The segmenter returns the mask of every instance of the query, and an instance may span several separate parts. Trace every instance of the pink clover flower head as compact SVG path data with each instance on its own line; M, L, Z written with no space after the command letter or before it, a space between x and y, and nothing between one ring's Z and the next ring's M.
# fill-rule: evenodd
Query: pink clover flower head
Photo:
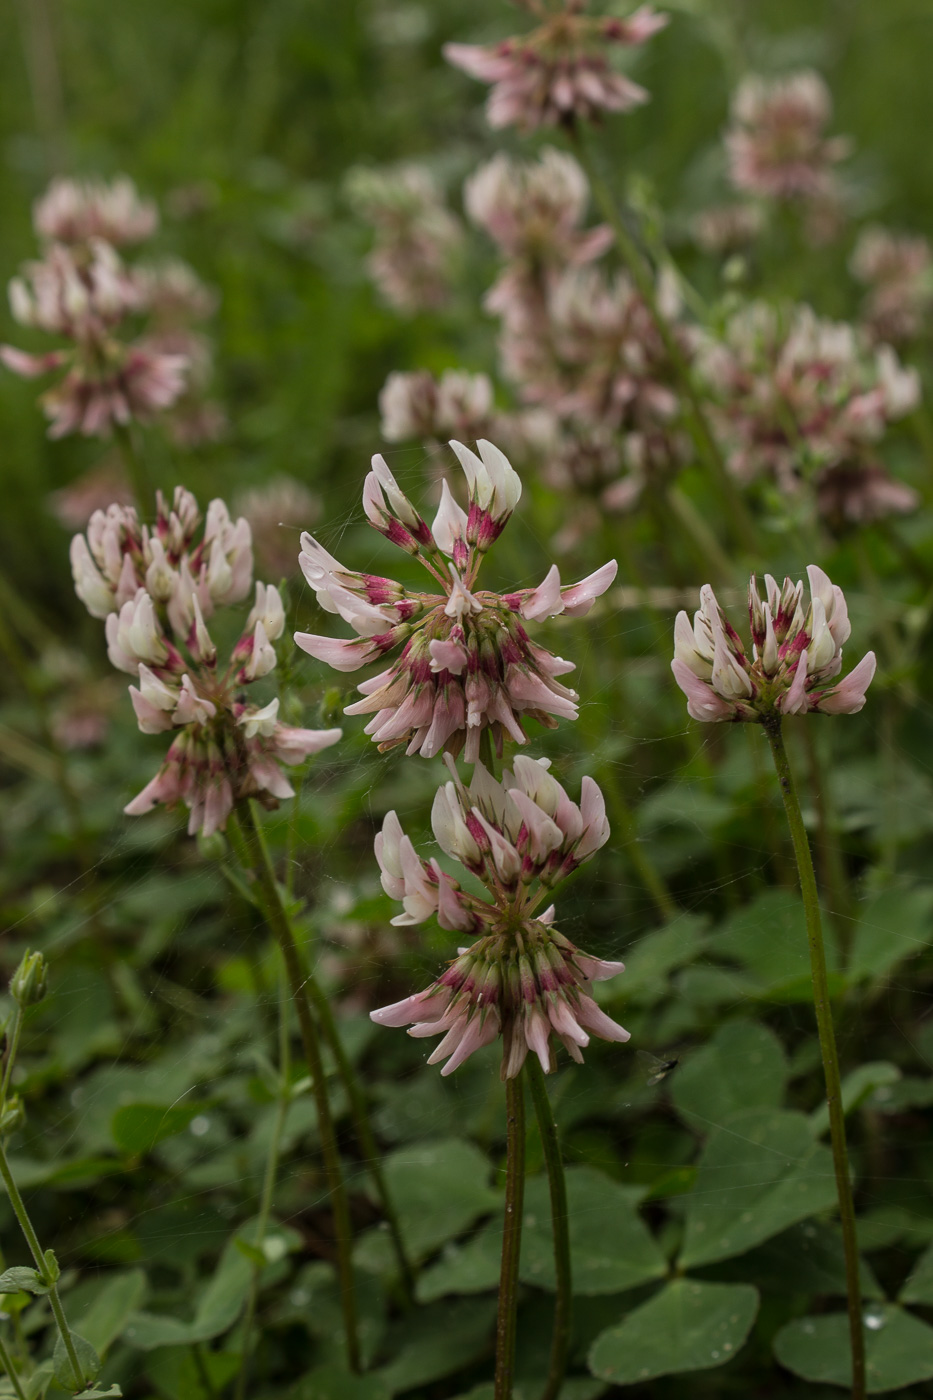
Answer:
M826 508L845 519L878 518L879 511L908 508L899 493L884 493L878 488L887 475L873 451L891 423L915 409L920 399L920 383L915 370L903 367L890 345L873 346L855 327L818 318L809 306L776 307L755 301L740 309L727 323L722 340L702 339L697 350L697 371L712 396L711 417L731 470L741 482L768 475L790 496L799 492L802 473L815 479L819 493L821 474L829 469L843 469L832 484L835 496L825 495ZM859 500L838 506L838 493L849 479ZM873 466L869 481L858 468Z
M878 226L870 226L860 234L849 264L853 276L868 288L863 310L863 320L873 338L879 342L898 344L912 341L928 327L933 309L933 251L928 240L921 236L900 234Z
M645 4L626 19L585 15L585 0L568 0L530 33L488 46L447 43L443 51L448 62L491 87L486 110L490 127L516 126L525 132L548 126L571 126L580 121L599 121L605 112L625 112L648 101L648 92L611 66L607 54L610 44L633 48L642 45L669 22L667 17Z
M105 436L134 420L147 422L173 405L185 391L190 363L188 355L142 339L127 344L116 334L121 323L129 315L144 309L140 290L131 270L125 268L115 250L97 237L79 251L57 243L50 246L43 261L27 264L21 277L14 278L9 287L10 306L17 322L66 339L71 347L36 355L8 346L0 346L0 360L13 372L30 379L64 368L65 377L42 397L43 408L50 421L49 436L56 438L75 432L88 436Z
M808 69L770 81L757 76L750 76L741 82L732 102L731 123L725 138L732 182L737 189L756 195L779 200L824 200L835 194L834 166L849 153L849 142L844 138L827 138L824 131L832 115L832 99L823 78Z
M473 223L483 228L507 258L521 261L531 269L559 265L587 263L600 256L612 243L612 232L605 224L586 231L581 229L589 200L589 186L583 169L572 156L546 146L535 162L519 162L501 152L483 165L467 180L464 189L464 208Z
M158 212L154 203L141 199L132 181L127 176L119 176L110 182L56 177L33 207L33 222L36 233L46 241L72 245L89 243L92 239L102 239L114 246L139 243L149 238L158 228Z
M836 680L841 670L843 646L851 631L844 594L817 565L808 565L810 600L805 607L804 584L786 578L782 587L766 574L764 599L753 574L748 588L752 647L747 648L719 605L709 584L701 590L701 606L691 623L686 611L678 613L674 628L675 651L672 669L676 682L687 697L689 715L704 722L732 721L771 722L776 716L816 711L829 714L856 713L862 709L876 666L875 653L869 652L842 682Z
M463 787L450 760L452 779L436 793L431 823L440 848L485 886L486 899L466 890L434 860L422 861L391 811L374 843L386 893L404 904L395 924L415 924L435 916L441 927L476 938L428 990L370 1014L379 1025L408 1026L414 1038L445 1034L428 1063L447 1060L441 1074L449 1074L477 1049L503 1036L502 1077L515 1077L530 1050L538 1056L546 1073L552 1068L550 1036L558 1038L578 1062L591 1034L613 1041L626 1041L629 1034L601 1011L590 994L591 984L622 972L622 963L604 961L576 949L554 926L554 907L538 912L554 885L594 854L610 836L601 792L592 780L584 777L580 805L574 803L549 771L549 762L520 756L499 783L478 763L469 789Z
M451 438L476 440L487 437L495 422L492 383L486 374L452 370L443 371L439 379L427 371L391 372L379 396L382 435L388 442L403 442L415 440L446 441Z
M560 718L577 718L576 694L557 679L574 667L531 641L522 622L561 615L581 616L610 585L618 567L613 561L576 586L564 587L554 567L540 586L500 595L476 587L483 556L501 532L521 496L521 482L505 455L489 441L479 440L477 454L456 441L451 443L468 483L469 510L459 505L445 481L437 515L430 526L401 491L383 458L376 456L363 490L364 509L371 524L395 544L418 559L434 581L430 592L415 592L390 579L349 571L309 534L302 537L301 567L321 606L350 624L357 636L346 640L300 632L294 637L300 648L337 670L351 672L376 659L394 657L387 669L358 687L362 698L347 708L346 714L372 714L366 729L382 751L404 743L409 754L464 753L467 762L477 762L483 732L489 729L499 754L506 736L523 745L528 739L522 724L528 716L552 729Z
M85 535L78 534L71 541L71 564L77 594L93 616L103 618L118 610L142 588L167 609L174 627L183 632L193 622L193 602L196 597L203 618L210 618L216 606L243 601L251 589L253 564L250 526L243 516L233 522L223 500L213 499L203 522L197 500L188 490L177 486L170 508L160 491L157 495L155 524L141 524L134 507L117 505L93 512Z
M203 521L192 493L177 487L171 510L159 493L155 525L140 525L135 508L115 505L93 514L86 534L72 539L71 555L77 593L93 616L104 618L109 657L115 668L135 677L129 692L140 730L145 734L176 733L160 771L124 809L130 816L148 812L157 804L185 804L190 810L189 833L222 830L234 803L253 795L270 808L294 792L281 766L292 766L340 739L341 730L303 730L278 722L278 698L260 707L246 700L247 687L273 672L277 659L274 645L285 633L285 610L277 588L257 581L251 610L224 666L206 623L218 607L242 602L252 587L252 556L249 527L244 518L233 522L223 501L213 500Z
M445 206L438 185L427 167L412 164L384 170L357 168L348 177L347 191L351 204L374 229L374 243L367 260L368 272L385 302L405 315L437 308L448 302L454 265L464 237L461 223Z

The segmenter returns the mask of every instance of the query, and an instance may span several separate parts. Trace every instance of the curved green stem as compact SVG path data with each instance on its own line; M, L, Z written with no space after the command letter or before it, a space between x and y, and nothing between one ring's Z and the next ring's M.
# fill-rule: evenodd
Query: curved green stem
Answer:
M852 1365L852 1400L866 1400L866 1380L857 1234L848 1159L839 1065L830 1000L817 885L809 843L783 740L780 715L762 721L772 752L794 848L806 918L817 1026L824 1071L833 1158L843 1239Z
M505 1210L497 1319L494 1400L511 1400L514 1380L514 1367L517 1320L518 1281L523 1213L525 1174L525 1111L523 1077L521 1073L506 1081L507 1143Z
M21 1004L17 1003L12 1033L9 1035L2 1079L0 1083L0 1111L5 1104L13 1070L19 1046L24 1019L24 1012Z
M667 318L659 306L651 268L625 224L611 190L596 169L579 128L574 126L571 134L577 155L586 172L595 200L613 231L618 249L638 292L651 314L684 400L695 443L730 517L737 543L749 547L756 537L757 531L738 488L727 468L708 422L704 408L687 362Z
M557 1400L565 1378L571 1339L572 1299L572 1271L569 1232L569 1214L566 1185L558 1133L541 1064L534 1055L529 1055L526 1065L547 1170L551 1207L556 1279L556 1295L549 1372L540 1400Z
M328 1099L318 1033L312 1016L305 975L288 916L282 903L267 849L250 801L240 804L242 823L238 831L245 846L246 867L254 873L257 897L268 926L280 946L298 1018L302 1042L312 1084L325 1167L334 1215L339 1285L349 1367L356 1373L360 1370L355 1283L352 1264L352 1241L349 1205L340 1163L333 1120ZM235 815L229 823L232 836L235 830Z
M0 1338L0 1365L10 1381L18 1400L26 1400L26 1394L14 1366L8 1350Z
M600 777L609 799L613 822L619 829L624 841L624 851L634 867L642 884L654 903L658 913L667 923L677 917L680 911L664 880L640 842L637 817L625 799L612 762L607 762L601 768Z
M59 1296L56 1282L48 1277L49 1266L11 1171L4 1147L0 1142L0 1173L12 1207L34 1261L37 1272L49 1286L49 1301L74 1377L81 1377L83 1372Z

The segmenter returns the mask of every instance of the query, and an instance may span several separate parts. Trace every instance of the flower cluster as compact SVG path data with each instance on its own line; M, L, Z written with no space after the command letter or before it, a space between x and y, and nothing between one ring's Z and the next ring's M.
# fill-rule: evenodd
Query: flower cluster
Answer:
M158 223L154 206L140 200L131 182L124 177L109 185L57 179L34 209L34 227L43 244L43 258L28 263L9 286L10 309L19 324L68 342L68 346L37 355L11 346L0 346L0 360L16 373L30 379L63 369L64 377L42 397L52 438L77 432L87 436L105 436L133 421L146 422L171 410L182 422L200 408L209 372L207 344L187 330L187 320L208 314L213 301L188 268L178 262L161 269L126 264L116 248L149 238Z
M890 346L873 347L850 325L821 320L808 306L779 309L761 302L748 304L731 317L720 340L705 339L698 352L697 369L715 400L711 415L731 469L742 482L769 475L789 494L799 490L801 472L813 479L818 507L830 522L837 525L875 519L894 510L911 510L917 501L911 489L891 479L874 456L874 447L892 422L914 409L919 399L919 381L915 371L903 368Z
M360 168L352 172L348 182L348 195L357 212L373 227L375 239L366 264L371 277L387 303L399 311L408 314L444 305L449 298L452 268L463 238L461 224L443 203L441 193L427 168L408 164L393 170L379 171Z
M771 576L765 575L766 598L762 599L754 574L749 584L749 610L752 645L750 653L724 613L709 584L701 590L701 605L691 625L687 612L680 611L675 622L675 655L671 665L677 684L687 697L689 715L700 721L767 721L774 716L818 711L827 714L852 714L861 710L876 667L875 653L869 652L843 681L833 684L841 669L842 648L851 631L844 594L817 565L810 565L807 571L810 588L810 605L804 609L803 583L786 579L781 588Z
M379 396L382 435L388 442L422 441L446 441L452 437L474 440L486 437L494 430L495 419L492 383L486 374L446 369L438 380L429 371L391 372Z
M606 52L610 46L636 47L643 44L667 24L667 17L644 5L628 18L592 17L583 13L587 0L566 0L551 13L537 0L528 5L542 22L532 32L487 47L448 42L443 49L448 62L491 87L486 116L493 129L514 125L527 132L545 126L570 126L581 120L598 121L604 112L625 112L649 100L647 91L611 66Z
M725 138L732 182L741 191L776 200L824 201L835 196L834 165L848 153L849 143L845 138L828 138L824 132L832 114L831 96L819 74L808 70L770 81L754 76L744 79L733 98L730 127Z
M875 225L865 229L860 235L850 262L852 274L868 288L862 319L876 341L898 344L913 340L929 326L933 307L933 251L927 239L920 236L900 235Z
M211 501L204 525L195 498L178 487L171 510L159 494L154 526L141 525L134 508L115 506L93 515L86 534L72 540L71 558L77 594L92 615L105 620L109 657L115 668L139 678L130 693L140 729L149 734L178 730L159 773L125 809L130 816L149 812L158 802L170 806L183 802L190 810L189 833L202 829L206 836L223 827L235 802L254 794L268 806L294 793L279 765L294 765L338 740L340 730L312 731L280 724L277 698L261 707L246 701L245 688L273 671L277 659L273 644L283 635L286 615L277 589L256 582L254 604L225 668L219 666L217 648L205 624L217 607L238 603L249 594L252 583L252 553L249 526L243 518L233 523L222 500Z
M408 752L430 757L444 750L477 762L482 734L488 730L500 755L505 735L522 745L527 739L523 724L528 716L553 729L557 717L577 718L576 694L557 679L574 667L531 641L522 623L561 615L582 616L611 583L618 567L612 561L575 586L563 587L555 565L540 586L501 595L475 587L483 556L503 530L521 495L521 481L500 449L483 439L476 454L458 442L452 442L469 487L469 511L458 505L446 481L434 524L429 526L399 487L383 458L376 456L364 486L363 505L370 523L396 545L417 558L434 581L433 592L416 592L391 579L347 570L311 535L302 536L301 568L324 610L341 616L359 634L349 641L299 632L295 642L310 654L340 671L353 672L369 662L396 653L390 667L358 687L363 698L347 708L349 714L373 714L365 730L383 750L405 743Z
M602 794L591 778L583 778L580 804L575 804L549 771L549 761L518 757L499 783L478 763L468 790L462 786L450 761L453 779L437 791L432 814L433 831L442 850L484 886L485 897L473 894L443 870L436 859L422 861L393 812L388 813L375 845L385 891L405 907L394 924L416 924L436 915L441 927L476 938L428 990L371 1013L373 1021L391 1027L411 1026L409 1034L417 1038L444 1035L427 1062L447 1061L441 1073L447 1076L471 1054L501 1034L503 1042L502 1078L516 1077L529 1051L537 1055L545 1072L552 1068L550 1037L554 1034L578 1062L591 1034L612 1041L626 1041L629 1035L600 1009L591 995L591 984L622 972L623 964L603 961L580 951L554 927L554 907L537 912L555 885L602 848L610 835Z

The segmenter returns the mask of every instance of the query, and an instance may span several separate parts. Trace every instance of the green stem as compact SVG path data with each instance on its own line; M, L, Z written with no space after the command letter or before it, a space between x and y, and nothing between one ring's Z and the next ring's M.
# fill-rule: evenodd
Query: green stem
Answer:
M288 917L282 904L267 848L250 802L246 801L239 806L243 821L238 834L243 838L246 869L254 871L256 891L265 920L281 950L298 1018L302 1042L312 1084L325 1167L334 1215L339 1285L345 1331L348 1362L351 1370L358 1373L360 1369L355 1286L351 1253L352 1241L349 1205L338 1154L335 1130L327 1094L320 1045L308 998L307 981ZM232 835L237 840L235 814L228 825Z
M11 1383L18 1400L26 1400L26 1394L13 1364L9 1353L1 1338L0 1341L0 1364Z
M802 729L817 822L816 844L820 860L822 878L830 900L830 916L841 940L848 940L851 928L850 909L845 871L839 846L835 838L837 824L829 779L833 764L821 764L813 726L804 722Z
M779 782L795 854L806 918L817 1026L824 1071L833 1158L843 1239L852 1365L852 1400L865 1400L866 1390L864 1338L862 1321L858 1247L854 1206L849 1168L839 1066L830 1000L817 885L810 848L783 740L780 715L763 720Z
M550 1196L556 1279L556 1292L549 1374L540 1400L557 1400L565 1377L571 1340L572 1296L572 1272L569 1231L569 1214L566 1185L558 1133L541 1064L534 1055L529 1055L526 1066L547 1171Z
M48 1264L18 1188L11 1171L4 1146L0 1142L0 1175L6 1188L10 1203L31 1253L38 1273L49 1286L49 1302L75 1378L82 1377L83 1371L75 1349L71 1331L68 1325L60 1299L56 1283L48 1278Z
M506 1080L507 1143L505 1208L496 1336L496 1351L494 1400L511 1400L514 1377L518 1284L525 1181L525 1113L523 1075Z
M309 975L307 986L326 1041L330 1048L349 1099L355 1131L362 1154L374 1183L393 1243L406 1303L411 1304L414 1299L414 1273L406 1252L399 1219L393 1203L382 1170L379 1152L369 1119L368 1109L362 1088L344 1048L329 1001L314 976Z
M652 270L625 224L611 191L595 167L579 127L574 127L571 132L576 153L587 175L596 201L614 233L617 246L638 292L652 317L684 399L696 444L729 515L737 542L748 549L755 542L757 531L734 480L729 473L709 424L689 367L676 337L658 303Z
M4 1107L18 1050L24 1019L23 1005L17 1003L13 1029L12 1033L9 1037L2 1079L0 1083L0 1111Z
M281 1142L291 1102L290 1069L291 1062L288 1029L287 979L284 971L280 974L278 1005L279 1073L280 1087L275 1119L266 1162L254 1243L257 1249L262 1250L270 1217L281 1152ZM249 1346L257 1308L262 1266L254 1262L241 1343L241 1365L235 1391L235 1400L245 1400L250 1367Z
M114 427L114 436L122 457L137 504L143 513L148 509L153 495L153 490L145 464L136 446L131 428L118 422Z

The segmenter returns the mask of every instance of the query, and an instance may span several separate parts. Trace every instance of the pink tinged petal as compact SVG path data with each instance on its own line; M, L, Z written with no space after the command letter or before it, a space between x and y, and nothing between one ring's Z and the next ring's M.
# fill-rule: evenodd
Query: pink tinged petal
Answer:
M0 345L0 361L13 372L25 378L36 378L59 368L67 362L68 356L66 352L52 352L42 355L33 355L8 345Z
M294 796L294 789L271 756L259 754L250 758L249 771L259 789L268 792L279 800L284 800Z
M204 813L201 828L204 836L208 837L223 829L233 807L233 794L229 781L225 778L221 781L211 781L204 803Z
M146 734L154 734L167 731L173 727L173 721L171 715L164 710L151 703L136 687L130 686L129 690L139 729Z
M444 480L441 487L441 502L432 527L432 533L440 550L449 556L453 554L456 542L464 537L468 518L466 512L461 508L452 495L448 482Z
M348 640L331 638L313 634L295 633L294 640L299 647L317 660L321 661L340 672L354 672L377 657L382 649L377 644L364 638L356 638Z
M510 666L507 673L506 688L509 701L517 708L538 708L555 715L572 720L577 720L579 712L575 697L575 692L570 691L568 695L559 694L536 675L517 666Z
M429 650L431 658L431 670L435 673L446 670L455 675L461 675L466 666L468 658L467 651L460 643L450 640L434 639L429 644Z
M787 714L805 713L808 708L807 690L808 672L808 656L806 647L800 654L792 683L782 699L781 704L782 713Z
M574 852L576 860L581 861L589 857L602 847L610 837L610 827L606 814L605 801L600 789L593 779L587 775L582 778L581 791L580 813L584 828L583 836Z
M874 676L876 668L876 658L874 652L869 652L845 679L832 689L824 693L819 697L815 707L822 713L833 714L853 714L861 710L865 703L867 690Z
M539 586L526 595L519 607L520 615L527 620L540 621L557 615L563 611L564 606L562 597L559 571L556 565L552 565L545 578Z
M549 1039L550 1033L549 1023L538 1006L534 1004L525 1007L523 1028L526 1042L529 1048L538 1058L544 1072L549 1073L551 1068Z
M474 807L471 812L476 818L489 839L492 857L497 873L506 884L512 884L518 877L522 868L522 859L513 845L505 839L501 833L487 821L478 808Z
M578 951L573 954L573 961L586 980L590 982L602 981L616 976L625 971L625 965L621 962L601 959Z
M582 1048L589 1044L589 1037L584 1029L578 1023L567 1001L561 995L555 995L547 1002L547 1014L552 1025L561 1037Z
M306 757L316 754L337 743L342 736L342 730L338 728L323 730L314 730L277 724L272 733L272 744L275 757L289 765L295 765L303 761Z
M438 899L437 916L440 927L453 931L470 932L474 926L474 919L468 908L462 904L459 894L449 877L441 873L438 888Z
M169 766L159 772L122 810L128 815L142 815L152 811L160 802L170 805L181 797L181 788L178 771L175 767Z
M397 1002L375 1010L370 1013L370 1019L379 1025L395 1028L399 1028L417 1022L427 1022L440 1020L446 1012L450 996L442 989L433 987Z
M450 1075L471 1055L494 1041L499 1033L498 1014L494 1007L483 1013L472 1017L454 1052L441 1071L442 1078ZM434 1062L434 1056L428 1062Z
M591 997L581 993L578 999L577 1020L583 1028L604 1040L614 1042L624 1042L630 1040L630 1033L616 1023L603 1011Z
M564 834L554 821L525 793L520 788L513 788L507 793L508 800L518 809L530 840L530 852L534 860L543 862L551 852L560 848L564 840Z
M590 610L594 601L608 590L614 580L618 571L618 562L612 559L592 574L573 586L562 589L563 610L565 614L572 617L583 616Z
M713 691L710 685L701 679L682 661L676 658L671 663L671 668L678 686L686 696L688 701L688 712L692 718L704 722L718 722L733 719L735 712L734 708Z

